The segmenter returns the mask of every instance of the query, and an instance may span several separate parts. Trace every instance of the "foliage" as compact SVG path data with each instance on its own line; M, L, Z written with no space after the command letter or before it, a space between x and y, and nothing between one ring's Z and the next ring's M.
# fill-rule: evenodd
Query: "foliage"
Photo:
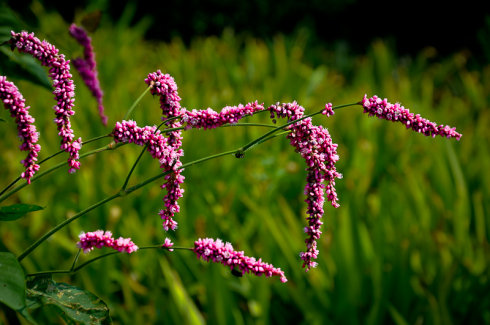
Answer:
M490 124L490 65L469 72L464 52L441 59L431 47L414 57L398 58L383 41L375 41L364 56L350 56L346 53L322 51L321 44L310 50L306 33L287 38L278 35L269 43L253 38L241 38L226 30L222 36L196 39L187 47L177 38L166 44L144 42L145 21L130 30L122 19L117 26L103 22L93 37L109 125L122 118L130 105L146 87L143 80L148 72L161 69L175 77L185 108L216 108L256 100L266 104L296 100L312 113L327 102L345 104L371 93L399 101L427 118L457 126L465 136L457 143L415 135L392 124L364 117L358 107L337 112L334 119L315 120L325 125L339 144L338 170L345 175L337 184L341 208L327 208L318 268L304 274L298 254L303 249L305 205L303 201L304 164L283 137L262 144L239 160L230 157L187 168L182 210L178 217L179 227L172 240L187 247L195 237L221 237L281 267L288 275L288 283L246 276L239 279L219 266L203 264L184 251L170 254L149 250L133 255L104 258L72 275L54 275L57 283L65 282L92 292L108 304L114 323L194 323L237 324L260 323L350 324L409 323L447 324L490 322L489 234L490 134L487 129ZM26 203L45 207L14 222L3 223L0 229L0 249L19 255L28 244L62 221L118 189L141 149L128 146L82 160L81 171L65 176L66 170L58 170L21 190L3 204ZM81 230L108 229L131 238L140 245L160 244L166 236L157 213L161 205L161 189L154 184L91 212L51 238L21 262L26 274L69 266L77 250L75 243ZM259 128L225 128L207 131L189 131L184 140L185 162L245 144L265 131ZM53 122L52 94L44 88L14 78L41 130L40 145L54 152L59 142ZM95 101L76 74L76 114L71 120L76 133L88 138L109 132L99 123ZM0 172L3 187L21 173L15 125L2 108ZM68 26L57 15L38 11L40 22L38 36L55 41L68 57L80 56L79 47L68 35ZM146 96L134 113L134 119L143 125L158 124L160 114L158 99ZM158 172L158 164L145 155L134 174L135 182ZM0 318L6 322L7 312L0 311ZM48 312L43 317L55 322Z

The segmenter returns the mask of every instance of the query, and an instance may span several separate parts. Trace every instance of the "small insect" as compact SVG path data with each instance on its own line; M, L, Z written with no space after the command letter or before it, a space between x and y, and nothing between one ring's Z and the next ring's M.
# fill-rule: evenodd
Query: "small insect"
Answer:
M244 155L243 151L240 150L236 152L235 155L236 158L243 158L244 156Z
M235 268L231 270L231 274L236 277L241 277L243 276L242 272L238 269Z

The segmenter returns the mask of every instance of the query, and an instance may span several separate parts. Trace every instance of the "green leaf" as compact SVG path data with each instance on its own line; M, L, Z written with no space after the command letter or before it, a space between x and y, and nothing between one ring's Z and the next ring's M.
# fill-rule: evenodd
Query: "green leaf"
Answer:
M26 214L30 212L41 210L43 209L43 207L35 205L25 204L16 204L8 206L0 207L0 221L12 221L20 218Z
M107 305L101 299L90 292L68 284L55 282L49 277L44 276L37 277L27 283L27 305L28 309L33 310L48 305L53 306L58 313L67 323L100 324L112 324Z
M50 90L52 89L51 83L44 68L32 56L25 54L14 53L8 48L4 47L0 47L0 74L12 78L16 78L26 80L38 85L42 86Z
M25 290L26 289L24 272L17 259L11 252L0 252L0 301L6 305L17 311L25 307L26 303Z
M14 29L16 30L21 29L23 25L21 21L17 18L14 12L8 7L3 4L0 7L0 42L10 39L10 30Z
M0 118L0 122L4 122L6 121L2 118Z
M0 74L12 78L16 78L30 81L51 90L51 84L46 71L45 70L36 59L29 55L16 53L12 52L9 46L4 45L0 47ZM7 6L3 4L0 4L0 44L1 44L9 40L11 36L11 30L17 31L24 30L30 30L29 26L19 18L17 14Z

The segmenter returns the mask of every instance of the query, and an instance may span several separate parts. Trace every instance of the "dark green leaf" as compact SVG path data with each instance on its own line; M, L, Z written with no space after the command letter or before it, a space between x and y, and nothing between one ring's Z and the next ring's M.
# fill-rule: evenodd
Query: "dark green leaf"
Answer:
M0 7L0 43L10 38L10 30L18 30L22 29L23 23L20 21L12 10L6 6L2 4Z
M6 121L2 118L0 118L0 122L4 122Z
M51 84L46 71L32 56L24 54L13 53L9 46L5 45L1 45L0 48L0 74L12 78L16 78L30 81L51 90ZM19 31L29 29L27 25L18 17L16 13L4 4L0 4L0 44L4 43L10 39L12 30Z
M15 310L19 310L25 307L26 303L25 290L26 289L24 272L17 259L11 252L0 252L0 301Z
M48 277L38 277L28 283L27 296L27 304L29 309L36 309L42 306L50 305L55 307L61 317L68 323L99 324L108 324L112 323L107 305L99 298L93 294L80 288L63 283L57 283Z
M20 218L26 214L30 212L41 210L43 209L43 207L35 205L25 204L16 204L8 206L0 207L0 221L12 221Z
M47 71L31 56L26 54L14 53L8 48L4 47L0 47L0 74L8 77L23 79L39 85L51 90L51 83L47 75Z

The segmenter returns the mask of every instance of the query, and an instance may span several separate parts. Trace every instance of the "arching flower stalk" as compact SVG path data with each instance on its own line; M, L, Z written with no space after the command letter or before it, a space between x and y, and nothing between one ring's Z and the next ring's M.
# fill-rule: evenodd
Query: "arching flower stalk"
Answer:
M159 214L163 220L163 227L166 231L177 229L177 224L173 219L174 215L180 211L180 207L177 200L182 197L184 191L180 186L184 181L185 177L181 174L183 170L179 168L183 165L180 159L184 153L182 148L182 130L167 132L168 138L167 144L174 149L175 155L175 161L170 165L163 166L165 172L172 172L165 176L166 181L161 187L166 189L167 193L163 199L165 205L165 209L160 210ZM162 111L162 120L183 116L183 111L180 104L180 98L177 91L177 86L174 80L170 75L161 73L159 69L158 71L149 74L145 81L150 87L151 94L160 96L160 104ZM170 128L178 128L182 126L180 119L176 118L164 124Z
M209 261L221 264L230 267L231 271L237 269L241 274L250 273L258 276L265 275L266 277L279 276L282 283L288 282L285 276L284 273L280 268L276 268L272 265L264 262L260 259L256 259L252 257L245 256L243 251L235 251L233 247L230 243L224 243L219 239L215 240L211 238L207 238L203 239L199 239L194 242L194 251L199 259L200 257L205 261Z
M79 151L81 148L81 138L74 139L74 135L70 121L70 116L75 115L74 106L74 85L70 71L69 60L66 60L64 55L59 53L58 49L46 41L41 41L31 33L24 32L16 33L12 31L9 42L12 48L17 48L19 52L28 53L40 61L42 65L50 67L49 73L54 89L53 93L57 104L53 107L56 117L54 120L57 125L58 134L61 138L61 144L60 148L70 155L68 159L69 171L71 174L80 168L79 155Z
M30 116L28 111L30 107L25 105L25 100L14 83L8 81L5 76L0 76L0 100L4 103L5 109L9 110L11 117L15 118L15 121L17 125L18 135L22 143L20 146L20 151L28 151L27 157L20 162L25 166L25 170L20 176L25 179L29 185L32 177L39 170L40 166L36 163L38 155L42 147L37 143L39 135L34 124L35 120L32 116Z
M323 207L326 193L327 199L335 208L339 207L337 195L335 188L335 178L342 178L342 175L336 171L335 163L340 159L337 153L337 144L333 143L329 131L321 126L314 126L310 118L306 118L287 127L291 131L287 136L296 152L300 153L306 163L307 179L307 183L304 190L306 197L305 201L307 204L307 226L303 229L308 236L305 241L307 249L299 255L303 261L303 266L307 271L317 266L315 260L318 256L317 240L320 239L321 234L322 218L324 214ZM272 120L276 117L287 118L288 122L304 117L304 108L294 102L292 103L282 104L278 103L269 107ZM333 115L332 105L328 103L322 113L328 116Z
M147 151L151 154L153 158L158 159L161 168L165 171L174 170L175 166L178 162L179 156L174 147L169 144L169 140L154 126L138 127L135 121L127 121L117 122L112 132L115 142L132 143L143 146L148 144ZM183 183L183 176L176 173L171 173L165 177L168 181L168 176L176 178L167 183L162 186L163 189L169 184L176 184L178 185L167 189L167 193L164 199L166 210L169 210L173 214L180 211L178 204L176 203L177 199L181 197L183 192L178 186L179 184ZM164 225L165 230L171 229L173 230L177 227L177 223L170 217L164 219Z
M379 118L394 122L398 122L405 125L407 129L411 129L416 132L424 134L426 136L432 136L433 138L437 135L448 138L455 138L459 141L462 135L453 128L448 125L439 125L424 118L423 118L418 114L411 113L408 109L398 103L393 104L389 103L387 99L382 99L375 95L369 99L366 94L361 102L364 109L364 113L366 113L370 116L376 116Z

